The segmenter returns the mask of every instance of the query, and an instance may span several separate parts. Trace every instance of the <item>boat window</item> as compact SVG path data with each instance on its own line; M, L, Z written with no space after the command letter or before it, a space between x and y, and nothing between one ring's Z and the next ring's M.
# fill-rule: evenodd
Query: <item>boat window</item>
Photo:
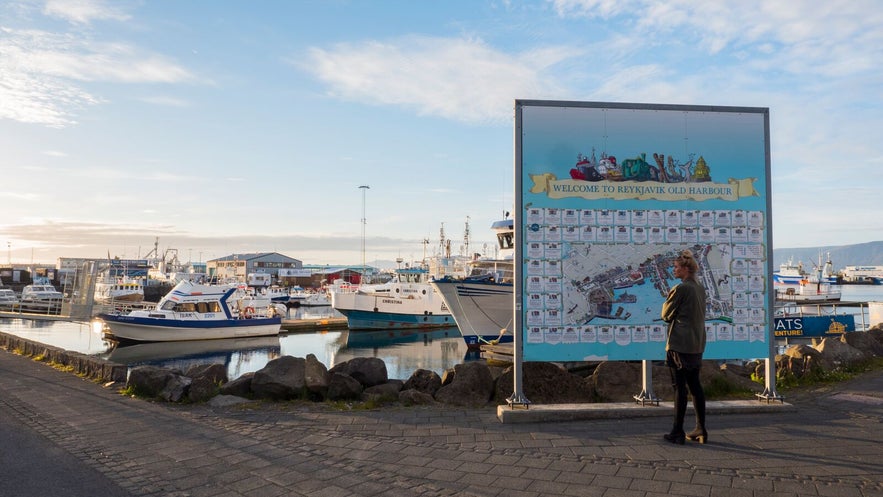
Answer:
M208 312L221 312L221 310L219 302L215 301L208 303L208 308L209 308Z
M200 302L196 304L196 306L197 312L201 313L205 313L208 312L208 307L206 302Z
M498 233L498 244L501 249L510 249L514 247L514 232L506 232L504 233Z
M196 311L196 307L194 303L181 303L176 306L175 310L178 312L192 312Z
M175 309L176 303L172 301L167 301L162 305L161 310L172 311L176 310Z

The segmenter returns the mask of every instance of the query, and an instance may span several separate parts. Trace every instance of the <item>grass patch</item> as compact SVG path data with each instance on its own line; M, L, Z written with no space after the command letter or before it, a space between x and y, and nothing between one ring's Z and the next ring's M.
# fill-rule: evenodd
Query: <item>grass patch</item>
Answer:
M703 386L704 393L707 399L723 399L746 398L753 398L755 393L751 390L746 388L740 387L724 378L719 376L714 376L707 385Z
M817 369L802 377L798 377L790 371L781 371L777 374L776 387L780 389L785 390L828 385L850 380L863 373L880 370L883 369L883 357L874 357L874 358L856 365L847 367L840 367L830 370L825 370ZM764 379L752 373L751 380L757 383L764 384Z

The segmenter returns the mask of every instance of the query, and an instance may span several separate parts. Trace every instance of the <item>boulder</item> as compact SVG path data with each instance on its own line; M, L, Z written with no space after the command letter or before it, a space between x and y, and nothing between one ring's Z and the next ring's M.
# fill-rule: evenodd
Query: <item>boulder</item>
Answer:
M305 359L288 356L282 356L268 362L265 367L255 372L251 382L251 391L254 397L276 400L285 400L302 397L305 389Z
M878 326L867 331L866 333L868 337L872 339L882 347L883 347L883 325L878 325ZM883 356L883 354L878 354L879 356Z
M434 371L423 369L417 369L412 374L408 380L404 383L403 390L416 390L419 392L434 396L435 394L442 385L441 377Z
M188 399L192 402L203 402L208 400L218 394L220 385L227 383L227 372L226 367L222 364L208 364L204 365L196 365L188 369L185 375L192 379L187 394Z
M205 378L219 385L227 382L227 369L225 365L221 363L215 363L211 364L197 364L187 369L185 376L195 379L200 378Z
M524 362L522 373L522 393L532 403L542 404L565 403L583 403L592 402L594 397L594 390L591 385L586 383L582 377L571 373L556 363L542 362ZM510 366L504 370L495 383L495 391L494 400L499 403L503 403L510 397L514 390L514 369Z
M484 406L490 401L494 393L494 383L487 364L482 362L468 362L463 364L458 364L453 368L452 379L449 384L442 386L435 395L436 400L443 403L466 407L473 406Z
M174 381L179 385L183 382L175 380L178 377L182 377L181 372L177 370L155 366L146 365L132 368L129 374L126 385L135 395L152 398L164 398L171 394L171 392L166 392L167 386Z
M389 380L388 382L363 389L362 398L364 400L385 401L389 400L394 401L398 399L398 393L402 390L404 382L401 380Z
M825 337L819 344L813 347L820 353L823 358L837 367L851 367L859 365L870 359L871 355L850 345L839 338Z
M633 401L635 395L641 393L642 387L642 367L641 363L617 362L606 361L599 364L591 376L586 379L593 387L598 396L603 401L612 402ZM660 392L655 392L658 397Z
M233 380L224 384L220 387L219 392L222 395L241 397L245 398L251 396L251 385L254 374L254 372L248 372Z
M398 393L398 401L407 406L412 405L427 405L436 403L435 399L431 395L419 391L415 389L406 389Z
M305 387L312 397L320 400L325 398L330 380L330 375L325 365L318 360L314 354L308 354L305 360L304 379Z
M841 341L863 352L869 357L879 357L883 356L883 342L879 341L872 332L852 332L841 335ZM883 337L883 334L877 332L877 334Z
M332 401L347 400L356 400L360 398L363 390L362 384L354 378L346 374L332 371L327 392L327 399Z
M179 402L184 399L192 381L190 378L179 374L173 374L170 378L160 393L158 397L163 400L170 402Z
M370 357L357 357L332 367L329 372L346 374L355 379L363 386L368 387L381 384L386 382L388 378L386 365L382 359Z

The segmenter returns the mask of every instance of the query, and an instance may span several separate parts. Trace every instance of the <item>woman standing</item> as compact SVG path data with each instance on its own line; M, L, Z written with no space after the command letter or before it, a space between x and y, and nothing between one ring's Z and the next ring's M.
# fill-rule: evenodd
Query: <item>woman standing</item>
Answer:
M685 250L674 260L674 276L682 281L670 290L661 312L662 319L668 323L668 335L666 347L666 363L671 369L675 398L675 411L674 422L671 432L663 436L666 441L678 444L684 444L686 439L697 441L704 444L708 438L705 423L705 397L699 378L701 364L706 342L705 322L706 292L697 279L698 264L691 250ZM696 427L690 434L685 434L683 426L686 410L688 388L692 397L696 418Z

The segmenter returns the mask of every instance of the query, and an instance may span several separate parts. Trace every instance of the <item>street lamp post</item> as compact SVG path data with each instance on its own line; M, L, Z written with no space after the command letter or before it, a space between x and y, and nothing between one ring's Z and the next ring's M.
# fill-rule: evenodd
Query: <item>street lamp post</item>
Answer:
M362 202L361 235L362 269L362 275L360 281L360 285L365 277L366 267L366 248L365 244L366 228L366 219L365 208L366 192L370 187L367 185L362 185L358 187L362 190Z

